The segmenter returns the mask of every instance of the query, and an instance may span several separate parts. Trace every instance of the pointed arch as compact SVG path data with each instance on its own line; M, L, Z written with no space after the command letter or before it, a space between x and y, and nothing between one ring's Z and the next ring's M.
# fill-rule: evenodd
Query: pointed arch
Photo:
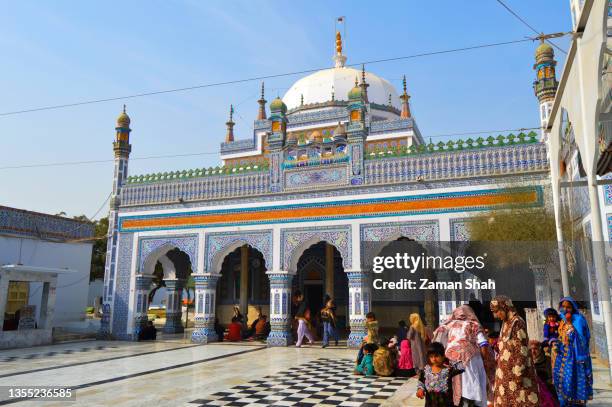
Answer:
M219 272L224 258L240 246L247 245L257 250L262 253L266 264L266 268L272 269L272 230L250 231L238 233L234 232L223 232L206 234L205 239L205 267L208 272Z
M343 267L347 270L352 268L352 255L351 232L350 225L337 227L319 227L296 229L285 229L281 230L281 264L284 270L295 273L297 269L297 264L302 254L311 246L321 241L327 242L335 247L340 253L342 257Z

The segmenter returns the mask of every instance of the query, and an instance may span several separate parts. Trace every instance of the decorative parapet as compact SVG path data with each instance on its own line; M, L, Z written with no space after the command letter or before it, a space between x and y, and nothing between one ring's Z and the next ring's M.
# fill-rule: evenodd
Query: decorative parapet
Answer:
M220 151L221 155L228 154L237 153L241 152L254 150L256 148L256 144L255 137L251 139L243 139L235 141L228 143L221 143Z
M297 112L288 116L288 128L294 127L305 124L315 124L319 122L324 122L333 121L335 122L348 120L348 113L345 107L338 107L334 108L312 112L299 113Z
M269 165L267 161L233 166L225 166L210 168L205 168L161 173L131 176L126 179L126 184L135 184L161 182L177 181L203 177L216 176L226 176L239 175L247 173L254 173L268 171Z
M67 218L62 216L46 214L8 207L4 206L0 206L0 233L13 234L32 237L40 239L55 239L60 240L81 239L85 240L94 237L94 225L88 221Z
M390 120L374 121L370 123L370 135L385 133L399 130L403 130L412 129L413 125L413 119L398 119L396 120Z
M345 154L337 154L327 157L321 157L311 158L307 160L288 160L283 162L282 167L285 169L300 167L314 166L321 165L337 163L348 162L350 157Z
M259 195L269 192L270 178L269 172L262 166L260 171L241 172L237 168L235 173L218 173L205 175L197 171L195 176L188 176L149 180L140 182L134 182L124 185L121 190L121 206L146 205L220 199L233 197Z
M365 164L365 184L384 184L402 182L414 182L474 177L493 176L511 174L520 174L532 172L544 172L549 170L549 163L545 143L534 142L530 143L510 145L502 144L490 148L434 151L429 153L417 153L400 156L388 155L374 159L367 160Z
M254 129L255 131L260 130L267 130L271 131L271 122L269 119L266 119L262 120L256 120L254 123Z
M511 134L505 136L501 135L495 138L490 135L486 140L481 137L474 139L460 140L444 142L415 145L409 147L403 146L382 150L368 151L365 158L368 160L395 157L401 157L413 155L434 153L469 150L481 149L538 143L536 132L531 132L527 134L521 132L517 135Z

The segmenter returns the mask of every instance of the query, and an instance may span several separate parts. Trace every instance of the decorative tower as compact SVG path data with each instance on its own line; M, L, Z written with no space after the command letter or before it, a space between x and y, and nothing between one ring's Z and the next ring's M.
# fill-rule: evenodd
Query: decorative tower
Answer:
M543 37L540 37L541 44L536 48L535 57L536 62L533 68L537 71L536 78L533 84L534 92L540 103L540 112L541 128L546 128L551 111L558 84L555 72L556 61L554 59L554 51L551 45L545 42Z
M335 39L336 45L336 53L333 58L333 59L335 63L335 68L340 68L344 67L346 62L347 58L342 52L342 40L341 35L339 31L338 32L337 30Z
M404 74L403 81L403 92L400 98L402 102L402 108L400 116L402 119L406 119L411 118L411 114L409 105L409 101L410 97L407 93L406 78Z
M369 103L368 98L367 89L369 86L369 84L367 84L366 79L365 67L362 63L362 77L361 84L359 85L362 89L363 103L365 103L365 104Z
M283 148L285 140L286 132L287 119L286 115L287 105L278 97L271 102L270 107L271 114L270 119L272 123L272 132L268 137L268 142L270 166L270 188L271 192L278 192L282 190L282 182L281 165L283 157Z
M262 82L261 87L261 96L259 100L258 99L259 109L257 119L258 120L264 120L267 118L265 105L267 101L265 100L264 95L264 82Z
M233 105L230 105L230 113L228 122L226 122L227 130L226 136L225 139L225 143L230 143L234 141L234 134L233 130L235 123L234 121L233 123L233 111L234 113Z
M364 147L366 135L366 105L364 93L368 87L359 85L356 77L354 87L350 90L348 95L349 101L347 108L349 115L349 121L347 129L348 152L350 156L350 179L352 185L359 185L363 183L364 179Z
M99 337L104 338L109 338L111 333L110 319L113 307L114 290L116 271L116 267L118 235L118 210L120 203L120 192L128 173L128 163L131 146L129 142L130 128L130 119L126 112L125 104L122 113L118 116L115 129L116 133L113 144L114 158L114 173L112 189L109 206L109 224L105 270L103 300L103 314L100 328Z

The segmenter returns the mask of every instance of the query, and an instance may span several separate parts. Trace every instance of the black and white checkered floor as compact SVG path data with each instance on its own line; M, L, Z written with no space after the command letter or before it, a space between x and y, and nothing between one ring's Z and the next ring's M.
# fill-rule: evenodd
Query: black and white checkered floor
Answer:
M118 348L115 346L97 346L93 347L85 347L74 349L69 349L53 351L46 352L42 353L24 354L25 355L8 356L0 358L0 362L9 362L21 360L28 360L46 357L56 356L61 355L65 355L77 353L88 352L94 350L100 350L112 348Z
M372 376L366 377L353 375L355 361L323 358L298 366L294 369L282 372L243 384L224 391L212 394L204 398L191 401L188 405L192 407L201 406L258 406L273 405L296 406L378 406L395 393L407 380L406 378L382 377Z

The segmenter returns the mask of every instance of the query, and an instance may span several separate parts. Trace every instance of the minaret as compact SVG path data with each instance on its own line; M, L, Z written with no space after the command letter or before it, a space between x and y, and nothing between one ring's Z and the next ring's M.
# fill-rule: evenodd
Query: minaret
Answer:
M336 45L336 53L333 58L333 59L335 63L335 68L340 68L344 67L346 62L347 58L346 56L342 54L342 40L341 35L339 31L338 32L337 30L335 39Z
M272 126L272 132L268 134L268 142L270 169L270 192L280 192L282 189L282 169L283 149L286 137L287 116L286 118L287 107L279 96L270 103L270 119Z
M409 101L410 97L407 93L406 78L404 74L403 81L403 92L400 98L402 102L402 108L400 116L402 119L406 119L411 118L411 114L409 105Z
M233 111L234 113L233 105L230 105L230 113L228 122L226 122L227 130L226 136L225 139L225 143L230 143L234 141L234 135L233 128L235 124L235 122L233 122Z
M364 103L369 103L368 98L367 89L369 86L369 84L367 84L366 79L365 67L362 63L362 80L360 85L359 85L362 89L362 94L364 101Z
M267 118L265 105L267 101L265 100L264 95L264 82L262 82L261 87L261 96L259 100L258 99L259 108L258 117L257 115L257 120L264 120Z
M540 37L541 44L536 48L535 57L536 62L533 67L537 72L536 79L533 83L534 92L540 103L540 114L541 126L544 130L547 126L558 85L555 72L556 61L554 59L554 51L551 45L545 42L544 38Z
M116 133L113 144L114 158L114 172L112 189L109 206L109 223L105 269L103 300L103 316L100 327L99 337L104 338L108 338L111 333L110 318L113 306L113 299L116 270L116 255L118 236L118 218L117 214L120 203L120 195L121 189L127 177L129 155L131 151L131 146L129 142L129 136L131 131L130 126L131 121L126 112L125 104L122 113L118 116L115 129Z

